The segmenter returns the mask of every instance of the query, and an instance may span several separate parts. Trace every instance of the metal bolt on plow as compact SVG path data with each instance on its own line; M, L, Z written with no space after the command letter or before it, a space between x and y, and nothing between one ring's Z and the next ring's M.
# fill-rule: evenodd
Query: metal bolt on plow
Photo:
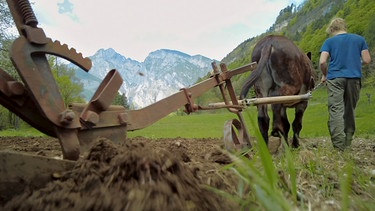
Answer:
M64 125L68 125L69 124L73 122L71 121L73 121L75 117L75 113L74 112L70 110L67 110L63 112L60 115L60 123Z

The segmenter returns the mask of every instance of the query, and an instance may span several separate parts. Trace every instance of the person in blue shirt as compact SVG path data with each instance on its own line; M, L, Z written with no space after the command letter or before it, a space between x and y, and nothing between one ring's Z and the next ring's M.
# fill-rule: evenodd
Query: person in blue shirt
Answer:
M362 65L371 63L371 59L367 44L364 37L359 35L347 32L347 26L344 19L340 18L334 18L331 22L327 29L327 33L331 35L323 44L320 51L320 56L319 65L322 72L321 82L327 84L328 98L328 113L329 111L328 127L333 147L340 150L344 150L350 146L355 132L355 109L360 95L362 71Z

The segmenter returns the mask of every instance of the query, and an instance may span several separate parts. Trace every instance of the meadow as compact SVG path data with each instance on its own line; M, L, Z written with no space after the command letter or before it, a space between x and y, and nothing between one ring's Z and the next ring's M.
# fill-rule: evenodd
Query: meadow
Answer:
M238 117L234 114L224 109L218 112L212 113L213 112L202 111L198 114L194 113L189 115L177 115L173 113L150 126L141 130L128 132L128 137L132 137L141 136L149 138L173 138L177 137L192 138L203 138L208 137L215 138L219 138L223 137L223 126L226 121ZM301 137L311 138L318 137L329 137L327 122L328 121L327 98L327 89L323 86L313 92L303 119L303 128L301 132ZM361 92L361 96L356 111L356 122L357 126L356 137L371 138L375 136L375 126L371 123L375 115L375 101L371 102L372 99L368 97L368 94L374 98L375 89L371 88L364 88ZM251 135L257 132L258 128L252 123L256 122L257 116L256 106L246 108L243 112L249 130ZM288 109L288 118L292 121L294 117L294 109Z
M174 138L178 137L187 138L223 138L223 133L224 123L229 120L238 116L224 109L212 111L202 111L186 115L178 115L174 112L158 121L152 125L143 129L134 131L128 131L127 135L129 138L141 136L147 138ZM327 122L328 118L327 103L327 94L325 86L321 86L312 93L312 97L309 101L309 105L304 115L303 122L303 127L301 133L301 138L329 137ZM375 138L375 125L372 123L375 116L375 88L370 87L361 89L361 96L356 111L356 137L365 138ZM251 136L259 130L256 124L257 115L257 111L255 106L245 108L243 113ZM18 130L4 130L0 131L0 136L45 136L35 129L26 126ZM288 118L292 121L294 117L294 109L288 109Z

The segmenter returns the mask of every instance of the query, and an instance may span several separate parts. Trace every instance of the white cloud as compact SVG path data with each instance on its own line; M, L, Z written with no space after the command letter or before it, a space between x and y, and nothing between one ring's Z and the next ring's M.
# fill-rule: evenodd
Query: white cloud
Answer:
M265 32L274 22L280 10L293 2L300 3L304 0L287 1L283 0L234 0L230 1L198 0L181 1L171 0L161 0L155 1L141 0L133 1L125 0L121 1L115 0L92 0L88 1L78 0L69 0L74 5L72 13L59 14L57 4L65 0L37 0L33 6L40 25L45 31L47 36L65 43L81 52L86 56L91 56L101 48L113 48L124 56L141 61L152 51L163 48L178 50L192 55L199 54L212 58L220 60L235 48L239 44L245 40Z

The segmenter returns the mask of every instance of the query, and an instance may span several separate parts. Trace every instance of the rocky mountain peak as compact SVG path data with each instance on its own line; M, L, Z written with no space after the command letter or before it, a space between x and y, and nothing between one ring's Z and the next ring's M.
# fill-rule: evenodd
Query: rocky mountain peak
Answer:
M206 75L211 71L211 59L200 55L192 56L179 51L166 49L161 49L150 53L143 62L136 61L126 57L118 53L112 48L98 50L91 58L93 66L89 73L90 77L86 74L81 74L77 75L84 85L85 97L88 101L94 93L99 84L111 69L117 69L124 80L123 84L120 89L120 93L125 93L129 101L129 104L134 106L134 108L141 108L156 102L167 97L185 87L191 86L200 78ZM92 77L98 78L100 80L92 80Z

